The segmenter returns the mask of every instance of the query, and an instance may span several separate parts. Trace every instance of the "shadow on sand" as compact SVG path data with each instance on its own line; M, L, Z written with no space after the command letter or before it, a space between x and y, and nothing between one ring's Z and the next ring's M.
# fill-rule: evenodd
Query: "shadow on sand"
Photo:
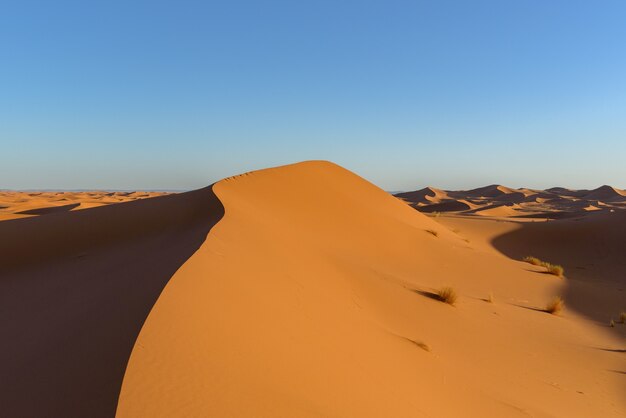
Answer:
M78 203L74 203L60 206L54 206L42 208L33 209L17 212L17 214L32 215L45 215L49 214L69 211L81 205Z
M526 256L534 256L549 262L562 265L565 269L565 276L563 294L567 308L575 310L593 320L608 325L611 318L615 318L623 308L623 304L626 299L626 260L623 252L626 245L626 210L619 213L606 213L590 215L581 220L576 221L564 219L545 223L520 223L520 228L494 238L491 243L498 251L515 260L521 260Z
M0 407L2 417L114 417L123 378L130 354L143 323L169 279L202 244L213 226L223 217L224 208L210 187L194 191L71 212L51 213L43 217L12 220L0 222Z

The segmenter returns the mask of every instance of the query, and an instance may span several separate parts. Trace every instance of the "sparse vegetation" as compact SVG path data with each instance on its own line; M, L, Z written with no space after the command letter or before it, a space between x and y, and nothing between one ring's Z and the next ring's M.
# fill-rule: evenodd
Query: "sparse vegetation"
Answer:
M615 323L613 319L612 318L609 324L610 327L615 327Z
M528 257L524 257L523 261L537 266L541 265L542 261L539 259L535 257L531 256L526 256Z
M626 323L626 312L621 312L619 316L619 323L623 324Z
M435 211L433 213L432 211L432 216L437 218L438 217L442 216L441 215L441 212Z
M563 267L559 265L555 265L545 262L544 261L541 265L546 268L548 273L554 275L558 277L563 277L564 271Z
M436 237L438 237L438 232L434 230L427 230L425 231Z
M564 303L563 299L559 296L555 296L547 305L545 311L549 313L554 315L558 315L563 309L564 307Z
M540 266L546 268L547 273L554 275L558 277L563 277L564 273L564 270L562 266L549 263L550 262L543 261L535 257L531 256L523 257L523 261L536 266Z
M456 292L453 288L449 287L443 287L438 291L437 296L439 300L450 305L455 305L456 302L458 297Z
M495 301L494 296L492 292L491 291L488 295L488 296L486 300L487 302L492 304L496 302Z

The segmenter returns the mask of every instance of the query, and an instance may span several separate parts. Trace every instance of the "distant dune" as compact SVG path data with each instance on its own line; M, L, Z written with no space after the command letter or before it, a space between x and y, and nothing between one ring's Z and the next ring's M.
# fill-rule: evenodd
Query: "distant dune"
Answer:
M26 217L30 215L44 215L57 212L88 208L140 199L165 195L163 192L110 192L102 191L74 192L70 191L48 192L27 192L5 191L0 190L0 221Z
M423 189L412 192L400 193L396 194L396 196L415 203L422 203L426 204L433 203L438 203L443 200L448 199L447 193L442 190L430 187L428 187Z
M609 202L626 202L626 191L616 189L610 186L605 185L591 191L582 197L586 200L595 200Z
M497 197L514 195L567 197L546 191L525 191L496 186L462 195L428 188L396 198L336 164L312 161L230 177L202 190L114 204L83 210L64 210L0 222L0 319L3 341L0 389L0 404L6 416L113 417L528 417L618 417L626 415L623 353L626 325L607 326L623 304L623 280L624 221L609 203L580 220L517 218L518 214L538 214L552 207L536 198L536 211L519 202L497 202ZM565 279L545 274L545 268L518 261L527 254L565 265ZM558 316L543 311L547 303L557 294L566 297L565 310ZM440 211L441 217L419 212L433 205L455 205L474 214ZM459 295L453 306L441 301L436 292L448 285Z
M590 210L607 210L626 209L626 191L607 186L602 186L593 190L570 190L565 188L557 187L545 190L515 189L499 185L492 185L465 191L446 191L430 187L413 192L396 193L395 196L405 201L422 212L452 212L462 215L485 215L497 217L523 217L556 218L582 216ZM507 206L499 210L491 210L503 206ZM429 190L437 193L424 194Z

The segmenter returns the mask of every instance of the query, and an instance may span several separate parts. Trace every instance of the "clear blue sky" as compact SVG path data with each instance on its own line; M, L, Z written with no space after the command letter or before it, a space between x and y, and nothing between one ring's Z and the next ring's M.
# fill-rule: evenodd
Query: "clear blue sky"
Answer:
M353 170L388 190L405 190L431 185L446 188L468 188L493 183L533 187L594 187L606 183L626 188L626 1L502 1L340 1L48 1L10 0L0 3L0 188L191 189L236 173L308 159L329 159Z

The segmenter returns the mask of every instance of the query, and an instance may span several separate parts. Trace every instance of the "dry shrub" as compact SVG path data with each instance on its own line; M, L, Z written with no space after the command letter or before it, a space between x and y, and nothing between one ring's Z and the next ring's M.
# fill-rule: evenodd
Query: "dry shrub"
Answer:
M456 302L458 297L456 292L453 288L449 287L443 287L438 291L437 296L439 300L450 305L455 305Z
M532 256L528 256L523 258L523 262L524 261L531 264L537 266L545 267L548 273L562 278L564 274L564 270L562 266L549 263Z
M531 256L528 256L523 258L523 261L537 266L541 265L542 261L539 259L535 257Z
M554 265L543 261L542 266L546 268L548 273L554 275L558 277L563 277L564 271L563 267L559 265Z
M564 307L564 303L563 299L559 296L555 296L547 305L545 311L551 314L556 315L560 313L563 309Z

